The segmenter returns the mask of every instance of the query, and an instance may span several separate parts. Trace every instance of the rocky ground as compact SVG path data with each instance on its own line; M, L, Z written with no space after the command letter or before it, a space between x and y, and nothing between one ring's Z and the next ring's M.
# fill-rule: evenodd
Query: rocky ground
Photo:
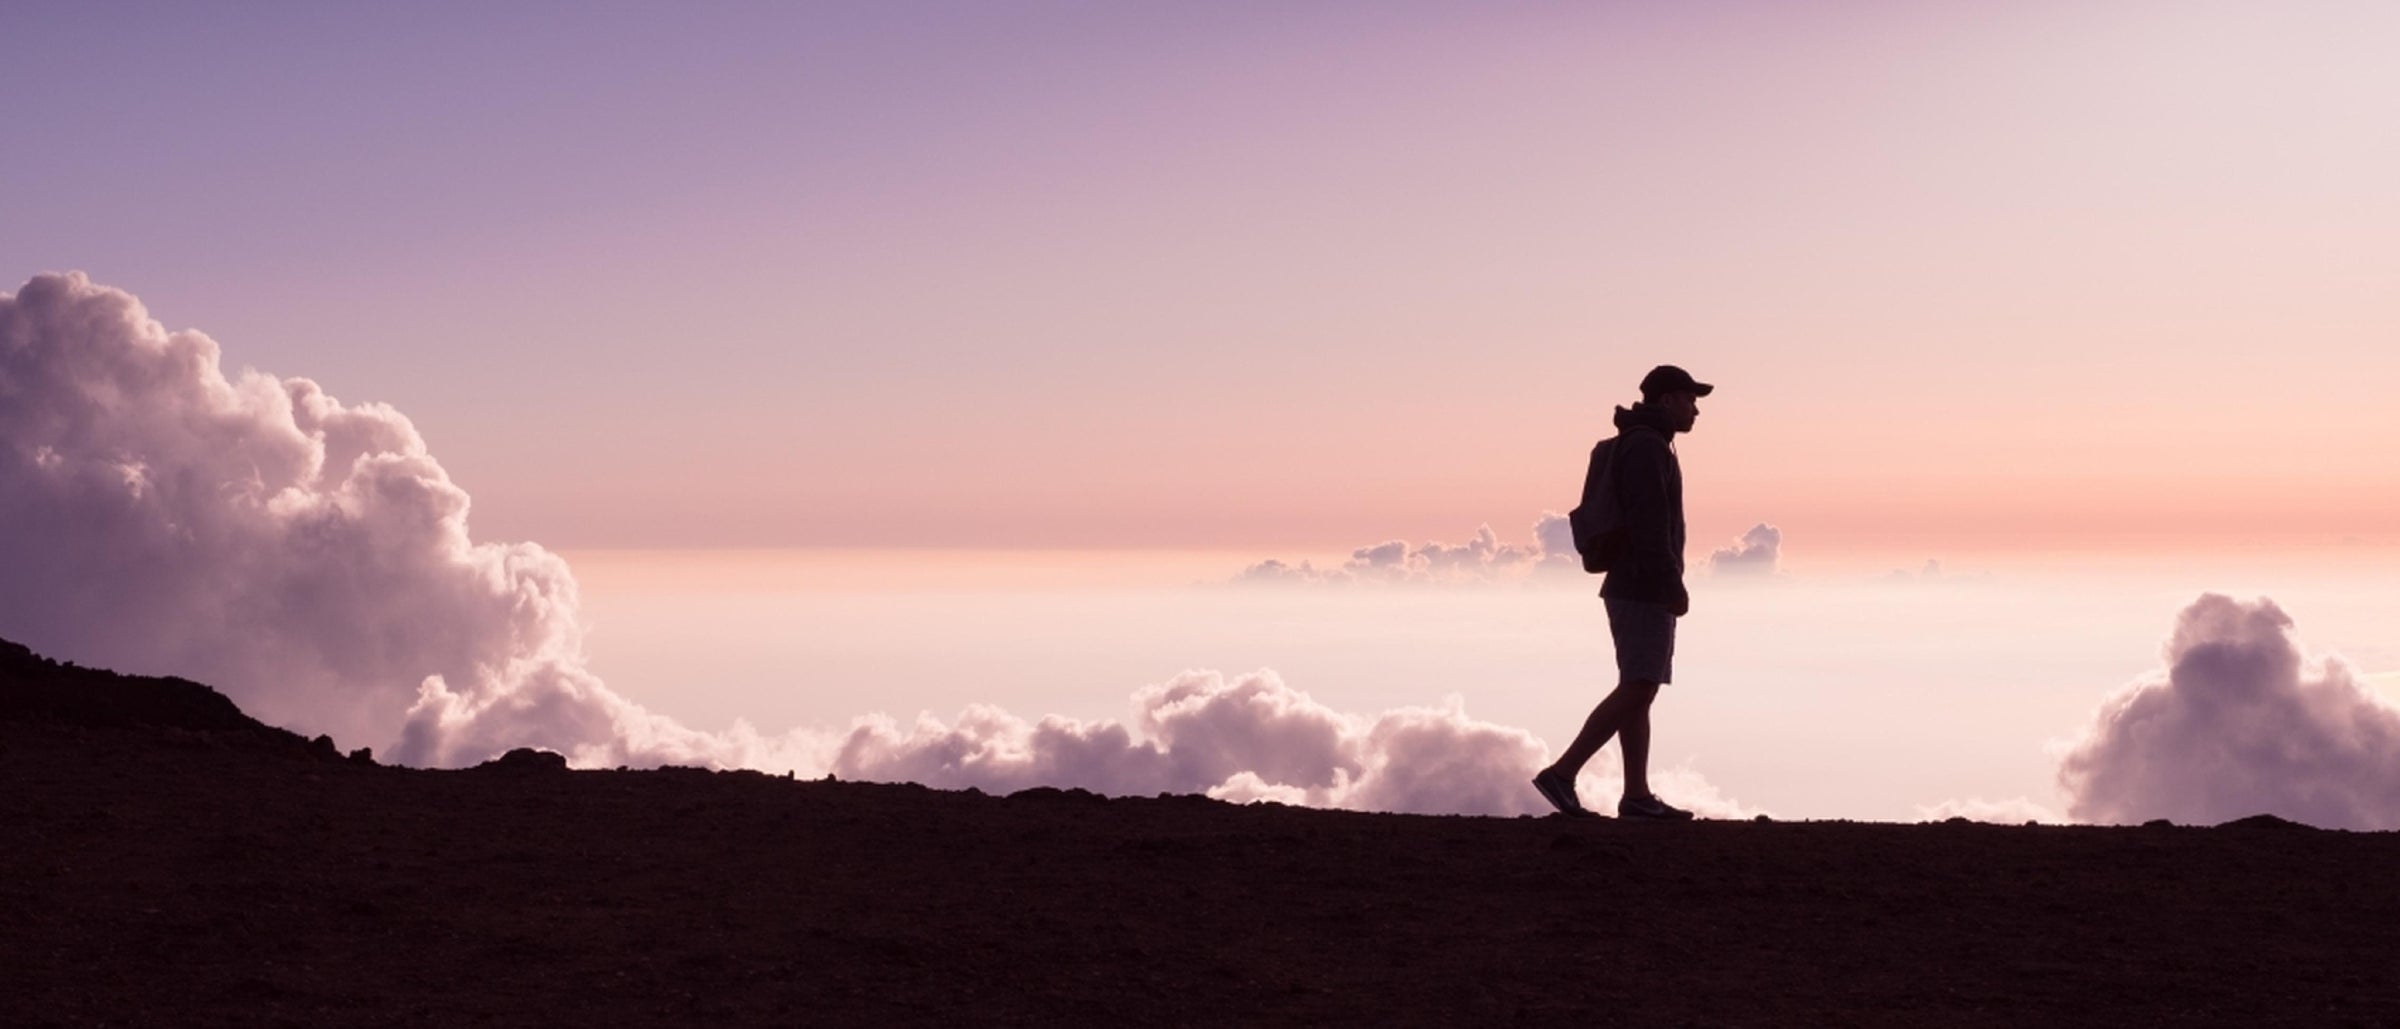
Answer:
M205 686L70 669L0 646L0 1025L684 1025L952 1023L1851 1024L1983 1025L2177 1023L2400 1025L2400 834L2330 833L2263 818L2205 829L1705 822L1684 825L1381 815L1036 790L1008 797L690 770L574 771L531 751L470 771L388 768L253 722Z

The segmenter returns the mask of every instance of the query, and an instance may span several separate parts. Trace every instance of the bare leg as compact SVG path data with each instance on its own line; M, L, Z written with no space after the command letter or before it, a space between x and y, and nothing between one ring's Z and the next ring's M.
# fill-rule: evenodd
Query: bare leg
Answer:
M1651 796L1647 780L1647 764L1651 737L1649 712L1658 688L1656 684L1642 683L1647 689L1639 704L1629 710L1618 725L1618 732L1624 769L1624 796L1637 798Z
M1594 708L1576 738L1544 774L1562 776L1570 781L1612 736L1625 734L1628 790L1635 780L1632 725L1639 723L1641 767L1646 771L1648 732L1648 710L1658 690L1658 684L1640 680L1630 680L1620 684ZM1641 778L1647 788L1645 773Z

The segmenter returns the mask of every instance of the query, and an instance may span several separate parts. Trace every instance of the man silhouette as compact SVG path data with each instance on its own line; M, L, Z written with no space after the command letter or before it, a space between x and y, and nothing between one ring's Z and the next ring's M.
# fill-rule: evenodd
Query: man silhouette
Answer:
M1680 367L1662 364L1639 383L1643 399L1630 408L1617 407L1613 421L1618 431L1610 459L1609 480L1622 514L1623 546L1613 557L1601 588L1619 671L1618 685L1591 712L1578 735L1557 760L1531 780L1544 799L1567 815L1591 815L1576 795L1574 783L1581 769L1612 736L1619 738L1624 768L1624 793L1617 806L1620 819L1689 820L1692 813L1666 804L1651 793L1647 780L1651 706L1661 685L1670 681L1677 619L1689 611L1689 596L1683 581L1685 533L1680 465L1671 439L1695 426L1699 399L1712 393L1714 386L1696 381Z

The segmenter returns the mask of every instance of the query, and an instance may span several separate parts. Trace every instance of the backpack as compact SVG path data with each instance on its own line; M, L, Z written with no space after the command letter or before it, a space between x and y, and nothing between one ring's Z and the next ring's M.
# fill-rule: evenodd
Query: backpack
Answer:
M1625 532L1624 515L1615 487L1612 458L1621 435L1599 441L1592 450L1579 506L1568 513L1573 542L1587 574L1603 574L1610 570L1612 561L1623 549Z

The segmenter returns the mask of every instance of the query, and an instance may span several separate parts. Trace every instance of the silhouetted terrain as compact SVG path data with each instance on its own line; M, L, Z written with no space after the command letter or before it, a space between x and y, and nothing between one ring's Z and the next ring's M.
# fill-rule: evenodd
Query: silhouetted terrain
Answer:
M1059 1023L2026 1024L2193 1022L2400 1026L2400 834L2337 834L2259 818L2210 829L1776 823L1622 824L1607 820L1444 818L1233 806L1191 797L1116 799L1048 790L998 796L688 770L578 772L531 751L464 772L387 768L251 720L206 686L67 668L0 644L0 1025L278 1025Z

